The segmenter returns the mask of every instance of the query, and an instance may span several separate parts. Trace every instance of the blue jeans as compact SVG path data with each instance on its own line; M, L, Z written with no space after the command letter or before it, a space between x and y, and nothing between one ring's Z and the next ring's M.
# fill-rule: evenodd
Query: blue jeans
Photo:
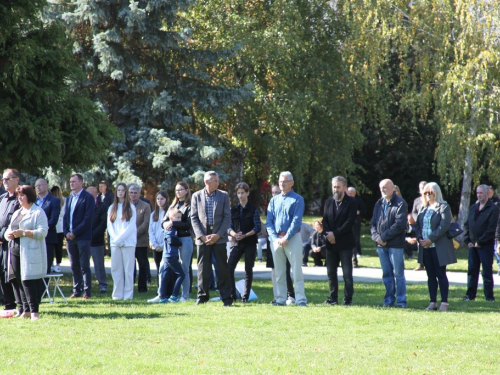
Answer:
M180 288L185 277L184 273L177 257L169 257L163 258L164 270L161 276L160 294L160 298L164 299L169 297L167 294L167 281L169 278L170 273L174 273L178 275L173 288L172 296L179 297Z
M179 250L181 261L182 270L186 276L182 284L182 295L185 299L189 299L189 289L191 281L189 275L189 265L190 267L193 251L193 239L189 236L187 237L179 237L179 240L183 243Z
M377 253L378 253L383 273L383 281L386 289L386 293L384 299L384 305L388 305L393 306L396 301L398 306L406 307L407 303L406 298L406 282L404 272L404 248L397 248L377 247Z

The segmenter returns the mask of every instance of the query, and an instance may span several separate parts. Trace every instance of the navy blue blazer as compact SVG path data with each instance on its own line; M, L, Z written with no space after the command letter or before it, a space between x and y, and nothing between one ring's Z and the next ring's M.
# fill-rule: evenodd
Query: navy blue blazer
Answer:
M104 235L107 229L107 215L108 207L105 203L98 200L98 202L95 208L93 219L92 230L92 237L91 246L94 247L105 246L105 239Z
M48 193L41 206L47 217L49 229L46 237L45 238L45 242L48 244L58 244L58 239L56 227L58 222L61 208L60 199Z
M75 240L92 240L92 225L95 207L95 201L93 196L85 190L82 190L75 207L73 214L73 229L72 233L76 236ZM70 213L72 200L74 199L71 194L66 201L65 215L63 221L63 230L65 237L70 231Z

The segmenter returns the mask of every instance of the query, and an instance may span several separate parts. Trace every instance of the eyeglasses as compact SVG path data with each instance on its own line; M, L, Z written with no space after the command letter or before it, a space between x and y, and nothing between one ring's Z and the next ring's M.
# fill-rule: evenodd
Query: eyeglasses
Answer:
M424 195L432 195L435 193L431 192L424 192Z
M4 182L8 182L16 178L19 178L17 177L10 177L6 178L2 178L2 179Z

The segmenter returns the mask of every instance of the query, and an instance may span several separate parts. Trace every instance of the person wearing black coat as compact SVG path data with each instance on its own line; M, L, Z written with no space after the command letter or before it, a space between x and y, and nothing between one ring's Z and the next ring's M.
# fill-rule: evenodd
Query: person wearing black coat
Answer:
M499 214L499 208L492 201L488 200L489 187L486 185L479 185L476 190L478 202L474 204L470 207L468 218L464 226L464 242L469 246L468 263L468 279L466 296L462 300L469 301L476 299L480 267L482 267L482 272L484 292L487 301L495 301L493 289L494 286L492 269L495 235Z
M308 254L313 258L315 267L323 267L323 259L326 259L326 250L327 244L326 235L323 228L322 219L314 220L313 226L315 230L311 238L310 243L311 249Z
M107 229L107 215L108 207L105 202L98 199L97 190L95 187L91 186L86 189L94 198L96 204L92 224L92 238L90 248L90 253L93 260L94 270L99 286L100 293L106 293L108 284L106 274L104 259L105 233Z
M332 179L332 187L333 197L328 199L325 204L323 219L323 226L327 241L326 254L326 260L330 294L325 303L334 305L338 304L338 280L337 269L341 262L344 281L344 305L351 306L354 290L352 272L353 268L352 259L352 250L355 244L353 229L357 214L357 205L355 199L346 194L347 186L347 182L345 178L338 176Z

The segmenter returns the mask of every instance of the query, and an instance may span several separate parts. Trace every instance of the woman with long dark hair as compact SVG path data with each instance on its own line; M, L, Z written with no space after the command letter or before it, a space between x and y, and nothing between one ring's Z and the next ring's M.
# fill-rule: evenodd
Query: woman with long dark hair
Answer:
M62 192L59 186L53 186L50 191L51 195L52 195L60 199L60 203L61 207L58 222L56 225L56 229L58 241L56 245L55 250L56 265L52 267L52 271L57 273L61 272L60 265L62 261L63 249L64 240L63 225L63 221L65 210L66 198L62 194Z
M154 210L151 214L151 218L149 224L149 236L150 244L157 269L157 281L159 281L160 264L163 258L164 242L164 231L161 225L163 218L165 215L169 205L169 198L168 194L165 190L161 190L156 194L155 201Z
M190 216L191 212L191 191L187 183L181 181L176 184L175 191L175 198L169 208L177 208L182 214L182 220L173 222L169 220L168 215L165 215L162 225L165 230L170 230L172 227L177 229L177 235L182 244L180 251L181 266L186 277L184 279L182 286L182 294L181 301L186 301L190 299L189 295L189 291L191 283L191 278L187 276L190 275L190 266L192 261L193 249L193 240L192 235L191 220Z
M114 283L112 297L114 300L123 299L127 300L133 298L135 251L137 240L136 211L134 205L130 203L126 184L120 182L116 188L116 192L112 206L109 207L108 212L107 227L110 238L111 258L111 272Z

